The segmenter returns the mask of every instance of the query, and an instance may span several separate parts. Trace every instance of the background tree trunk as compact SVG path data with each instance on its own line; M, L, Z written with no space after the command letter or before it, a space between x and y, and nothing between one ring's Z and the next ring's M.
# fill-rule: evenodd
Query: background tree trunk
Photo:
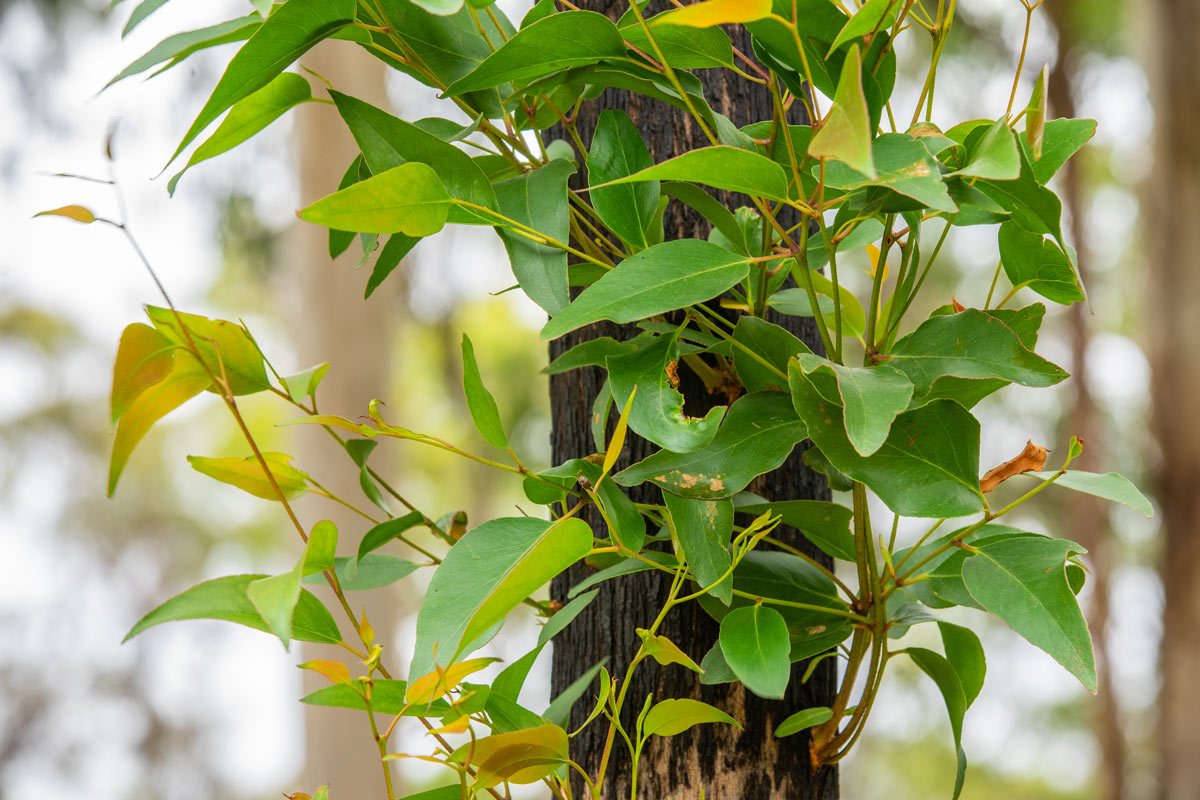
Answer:
M1200 295L1200 224L1200 51L1195 44L1200 28L1200 5L1193 0L1158 0L1144 9L1154 26L1147 63L1155 90L1155 167L1146 188L1146 236L1149 297L1148 314L1153 380L1154 421L1160 452L1158 491L1165 531L1162 573L1164 596L1160 707L1161 797L1165 800L1195 798L1200 782L1200 632L1200 534L1200 420L1195 405L1200 393L1200 361L1193 350L1200 339L1200 316L1195 305Z
M650 660L640 665L628 694L624 723L629 731L644 698L694 697L724 709L745 725L742 731L727 725L701 725L672 738L653 737L641 759L639 795L657 800L700 797L747 800L830 799L839 796L836 767L812 774L807 735L776 739L771 731L786 716L808 706L830 705L835 692L836 664L827 658L805 684L801 682L804 664L796 664L785 700L771 703L747 693L740 684L701 686L693 672L677 666L662 668ZM662 573L650 571L603 583L598 598L555 640L551 688L555 696L606 654L611 655L607 668L620 677L640 646L633 629L650 625L665 601L670 582ZM624 109L639 127L656 162L710 144L689 116L657 102L622 92L608 91L580 111L580 131L591 131L602 109ZM599 368L586 368L551 377L552 451L554 464L596 452L590 430L591 406L605 375ZM714 109L741 125L771 117L770 98L766 91L723 70L699 73ZM757 479L748 489L771 499L829 499L825 479L801 463L802 444L779 470ZM673 611L659 631L698 661L717 639L718 625L694 602ZM707 236L709 224L679 203L671 203L664 221L667 239ZM594 775L604 748L607 726L595 723L573 740L573 757ZM604 335L626 340L638 331L635 327L599 323L552 342L552 358L581 341ZM603 798L629 797L630 757L618 740L609 768ZM726 399L710 397L701 381L681 366L680 375L687 413L697 415ZM813 323L792 316L771 319L793 332L817 352L823 352ZM593 571L581 563L554 581L551 596L565 602L568 589ZM656 448L632 435L618 469L645 457ZM579 6L617 17L626 7L625 2L591 0ZM789 528L779 536L827 563L829 559ZM658 488L647 483L630 491L635 501L661 502ZM585 696L572 712L577 723L587 714L595 696ZM750 53L749 37L738 27L733 42L745 53ZM586 519L600 532L605 525L591 509ZM584 784L574 775L576 796L584 796Z

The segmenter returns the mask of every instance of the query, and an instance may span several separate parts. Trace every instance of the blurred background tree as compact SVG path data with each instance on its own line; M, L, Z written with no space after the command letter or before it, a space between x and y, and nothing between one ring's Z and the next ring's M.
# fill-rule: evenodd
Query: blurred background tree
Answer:
M140 448L116 505L102 499L108 436L107 371L121 326L152 293L119 241L96 230L25 222L62 188L42 172L103 172L102 130L119 116L118 161L136 225L152 256L181 241L188 256L159 266L188 309L246 317L267 350L295 369L331 359L329 410L353 416L375 395L388 402L390 416L461 442L472 441L459 390L458 334L470 333L507 422L529 451L549 455L546 391L536 309L498 292L511 281L492 237L443 236L418 246L406 266L364 304L360 248L330 264L323 239L292 225L292 210L333 187L350 158L323 128L325 107L307 106L252 147L194 170L169 204L156 174L192 108L215 79L218 60L203 60L139 86L130 80L93 99L105 79L169 33L225 18L245 0L171 5L117 45L125 12L104 18L101 0L0 0L0 176L6 247L0 254L0 534L10 566L0 587L0 798L245 798L274 796L321 776L344 798L369 796L372 789L348 786L352 752L369 747L366 731L342 730L339 715L303 716L298 652L285 654L265 636L212 623L164 629L123 648L117 643L133 621L177 586L228 572L275 569L294 560L272 505L226 493L190 471L182 455L243 455L216 403L172 419ZM1091 303L1051 313L1043 340L1049 358L1070 367L1076 380L1047 397L1010 389L989 405L993 433L983 444L983 462L1000 462L1030 438L1047 443L1080 433L1090 465L1110 464L1157 493L1161 516L1148 523L1127 510L1072 506L1072 537L1091 549L1088 606L1105 688L1093 699L1000 625L988 634L1002 646L964 736L974 764L963 797L1191 799L1200 785L1200 645L1199 520L1200 427L1190 405L1200 392L1200 362L1188 353L1200 318L1189 305L1199 298L1200 109L1200 7L1192 0L1047 0L1035 14L1019 101L1044 63L1050 65L1052 116L1093 116L1101 123L1094 143L1060 178ZM945 792L953 760L940 699L915 676L898 669L879 705L877 725L906 735L869 737L842 771L845 797L927 798ZM962 0L934 112L962 119L1006 102L1027 15L1019 0ZM394 448L375 458L401 489L446 512L452 497L472 497L471 516L510 512L520 488L426 451ZM431 95L406 81L384 84L358 57L343 67L334 44L301 62L342 85L371 83L394 104L418 109ZM964 230L947 250L944 295L955 296L958 277L991 276L997 255ZM370 600L370 619L403 658L412 626L404 591L396 588ZM345 470L290 428L268 434L323 482ZM277 409L248 404L265 433ZM311 500L307 519L331 517L335 510ZM408 790L430 777L406 767ZM305 276L296 295L282 289L297 274ZM96 205L112 202L99 187Z

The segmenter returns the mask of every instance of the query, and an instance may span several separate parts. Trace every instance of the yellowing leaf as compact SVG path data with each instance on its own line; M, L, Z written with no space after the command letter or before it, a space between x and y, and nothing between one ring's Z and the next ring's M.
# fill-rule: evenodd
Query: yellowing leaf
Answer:
M705 0L705 1L659 15L654 22L655 26L662 25L674 25L701 28L706 28L723 24L752 22L766 18L772 14L773 0Z
M97 219L90 210L80 205L67 205L56 209L41 211L34 215L35 217L44 216L58 216L68 218L81 223L87 224L95 221Z
M113 424L117 422L135 399L145 390L163 380L170 372L174 363L172 343L164 335L147 325L135 323L126 327L122 334L114 366L111 399L111 411Z
M334 684L350 684L351 678L348 667L344 663L328 660L312 660L298 665L299 668L313 671L321 675Z
M434 671L411 682L406 693L406 701L415 705L425 705L441 697L453 689L465 678L500 660L496 658L477 658L454 664L447 668L435 667Z
M236 458L211 458L188 456L188 461L196 470L217 480L237 487L259 498L278 501L279 497L256 457ZM290 466L291 456L275 452L263 452L263 458L285 499L290 500L307 492L307 474Z
M870 277L874 278L880 257L880 252L879 248L872 244L868 244L865 248L869 261L869 268L865 271ZM883 267L883 279L886 280L889 274L888 266L885 260Z
M868 109L863 90L861 71L861 59L858 44L853 44L848 51L834 97L834 104L821 127L813 136L809 144L808 154L816 158L831 158L836 159L874 180L877 176L875 169L871 144L872 134Z
M568 739L566 731L557 725L546 724L539 726L485 737L461 747L451 755L451 760L461 764L477 766L476 788L487 788L505 781L518 784L533 783L550 774L567 759Z
M698 673L705 672L698 665L667 637L652 634L646 629L638 628L636 632L643 642L642 649L662 665L679 664Z
M602 468L601 480L608 474L616 462L622 450L627 431L628 419L637 391L636 385L631 392L623 410L619 418L605 455Z

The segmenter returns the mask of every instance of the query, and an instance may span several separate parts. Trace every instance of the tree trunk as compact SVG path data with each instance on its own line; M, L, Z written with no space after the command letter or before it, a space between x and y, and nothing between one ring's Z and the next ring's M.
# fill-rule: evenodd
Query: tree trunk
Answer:
M701 725L672 738L652 737L641 758L639 796L660 800L705 797L740 800L831 799L838 797L836 766L813 775L806 734L776 740L772 735L775 725L799 709L831 704L835 691L836 669L833 660L825 659L806 683L801 681L805 664L796 664L785 700L768 702L747 693L740 684L701 686L693 672L677 666L661 668L650 659L641 663L629 690L623 722L629 731L644 698L693 697L726 710L744 725L742 732L729 725ZM551 687L555 696L607 654L609 672L621 677L641 644L633 629L650 626L668 595L670 581L661 573L652 570L601 584L599 597L555 640ZM624 109L639 127L656 162L709 143L687 115L650 99L609 90L580 111L580 131L591 131L602 109ZM595 450L590 431L591 406L605 379L599 368L586 368L551 377L553 463L592 454ZM711 105L739 126L771 117L771 100L766 91L723 70L701 73ZM802 464L800 446L780 469L756 480L748 489L771 499L829 499L825 479ZM716 641L719 626L694 602L673 611L659 631L698 661ZM595 723L572 740L573 758L594 776L603 752L608 726ZM670 204L665 220L667 239L707 236L708 223L678 203ZM631 762L619 739L615 745L602 798L627 798L630 791ZM552 342L552 358L580 342L605 334L623 340L636 334L636 327L599 323ZM680 376L687 412L696 416L725 399L709 397L701 381L681 365ZM813 323L792 316L771 319L796 334L817 352L823 352ZM553 581L551 597L565 602L568 589L592 572L581 563ZM631 434L617 469L648 456L656 448ZM627 5L609 0L592 0L579 6L617 17ZM779 536L828 564L828 558L810 545L796 532L788 529ZM657 488L647 483L630 491L635 501L662 502ZM575 724L582 721L595 697L584 697L572 712ZM750 53L748 36L738 27L733 40L742 52ZM593 509L584 517L600 532L605 526ZM575 797L587 796L581 780L573 774Z
M1158 0L1145 9L1156 29L1148 52L1155 94L1155 168L1146 189L1146 232L1149 299L1146 316L1150 326L1154 421L1160 451L1158 489L1165 531L1162 567L1164 610L1161 656L1162 684L1160 700L1161 797L1165 800L1195 798L1200 782L1200 683L1200 583L1195 574L1200 565L1200 444L1200 420L1194 404L1200 393L1200 362L1192 350L1200 339L1200 317L1194 304L1200 296L1200 269L1196 268L1200 244L1200 122L1200 52L1195 43L1200 27L1200 6L1193 0Z

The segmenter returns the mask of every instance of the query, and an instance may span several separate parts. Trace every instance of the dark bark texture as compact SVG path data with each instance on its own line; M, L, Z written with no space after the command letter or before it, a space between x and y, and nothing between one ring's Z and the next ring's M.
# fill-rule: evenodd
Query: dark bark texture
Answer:
M638 796L652 800L706 798L724 800L832 800L839 796L836 766L813 773L806 734L777 739L771 733L781 720L802 708L831 704L835 691L835 661L826 658L806 683L801 682L805 663L796 664L785 700L768 702L746 692L739 684L702 686L693 672L678 666L661 668L650 659L639 665L627 697L623 722L629 732L646 696L697 698L727 711L744 725L741 731L729 725L701 725L672 738L653 737L641 755ZM640 646L634 628L650 626L667 596L671 578L653 570L604 583L596 600L555 640L551 689L554 696L606 655L608 670L620 679ZM603 109L625 110L640 129L657 162L710 143L687 115L650 99L609 90L581 110L579 129L586 137ZM602 369L586 368L551 377L553 463L595 453L590 428L593 401L605 381ZM711 106L740 126L771 117L770 95L758 86L723 70L700 72ZM779 470L758 478L748 489L771 499L829 499L826 480L802 464L802 444ZM719 626L694 602L672 611L659 631L698 661L716 641ZM572 757L594 776L602 757L608 726L602 718L572 740ZM627 798L630 790L631 765L628 752L618 736L614 746L602 797ZM707 237L709 224L681 204L672 201L665 216L666 238ZM627 340L638 332L635 327L600 322L551 343L551 358L582 342L601 335ZM697 415L726 399L708 395L702 382L681 364L679 372L687 413ZM771 318L821 353L820 339L810 320L783 316ZM589 575L592 569L581 562L552 583L552 598L565 602L568 589ZM646 457L657 448L631 434L617 469ZM590 0L579 6L616 17L627 7L624 1ZM829 559L788 528L779 537L828 563ZM635 501L662 502L658 488L648 483L630 490ZM578 724L590 710L595 694L588 694L573 709L572 721ZM735 46L750 54L749 37L739 28L732 32ZM591 509L584 517L603 536L604 523ZM724 195L721 199L732 207L750 204L745 197ZM588 796L582 781L573 773L575 797Z

